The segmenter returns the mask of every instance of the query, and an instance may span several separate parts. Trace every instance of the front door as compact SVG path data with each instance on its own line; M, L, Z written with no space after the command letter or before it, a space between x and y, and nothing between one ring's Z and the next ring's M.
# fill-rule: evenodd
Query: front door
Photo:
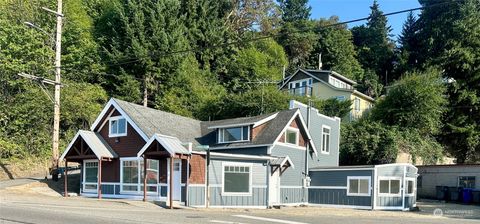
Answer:
M174 160L173 169L173 189L174 187L173 196L173 200L177 200L180 201L181 199L181 160Z
M271 176L270 180L270 184L269 197L270 205L276 205L280 204L280 177L279 172L280 174L280 169L277 169Z

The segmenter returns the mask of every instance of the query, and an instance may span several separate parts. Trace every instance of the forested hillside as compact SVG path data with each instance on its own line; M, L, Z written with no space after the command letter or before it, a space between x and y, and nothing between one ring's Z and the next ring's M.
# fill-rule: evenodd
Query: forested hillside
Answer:
M366 24L349 29L346 24L334 25L343 19L334 16L317 20L311 20L307 0L116 0L64 0L64 21L62 47L61 150L79 129L89 127L109 97L114 97L201 120L209 120L254 115L285 109L291 96L277 89L277 83L282 79L284 68L287 74L299 67L316 68L318 64L318 55L322 53L323 69L332 69L358 82L357 89L377 99L376 105L368 117L342 126L342 159L344 164L391 162L400 149L425 159L427 163L434 163L447 153L457 158L460 163L472 162L480 160L480 4L478 0L455 1L451 0L431 1L419 0L425 8L418 16L410 14L400 37L393 38L385 16L376 2L372 4L371 15ZM54 54L52 37L55 27L55 18L40 7L56 8L54 0L0 0L0 154L2 159L32 157L44 158L50 154L53 117L53 105L45 92L52 92L52 88L17 76L20 71L52 79ZM314 104L326 115L344 117L351 103L333 100L315 100ZM42 28L45 32L25 26L24 22L31 22Z

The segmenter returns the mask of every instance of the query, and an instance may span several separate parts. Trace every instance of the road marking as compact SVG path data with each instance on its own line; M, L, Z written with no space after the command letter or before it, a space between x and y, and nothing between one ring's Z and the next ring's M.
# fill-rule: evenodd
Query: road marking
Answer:
M292 221L278 219L268 218L260 217L245 215L232 215L235 217L245 218L250 219L254 219L264 221L274 222L278 223L293 224L307 224L307 223Z
M215 223L230 224L246 224L248 223L233 222L229 221L217 220L210 220L210 222Z

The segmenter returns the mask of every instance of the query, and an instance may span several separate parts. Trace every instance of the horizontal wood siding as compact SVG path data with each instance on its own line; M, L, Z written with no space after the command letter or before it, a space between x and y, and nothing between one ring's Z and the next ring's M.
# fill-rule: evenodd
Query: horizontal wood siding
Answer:
M372 200L370 196L346 196L347 191L344 189L311 189L310 187L308 194L308 199L309 203L314 204L325 204L338 205L361 206L371 206L371 200Z
M374 180L372 176L373 172L372 170L352 170L332 171L327 170L325 171L309 171L311 180L310 186L335 186L339 187L340 186L347 187L347 176L370 176L372 185Z
M114 159L111 161L102 161L102 182L120 182L120 164L119 159Z
M305 163L305 150L300 149L281 145L275 145L272 151L272 156L289 156L293 163L295 167L289 167L284 171L280 177L280 182L281 186L303 186L302 180L304 175L301 173L304 171Z
M243 163L248 164L252 163L252 185L262 185L266 186L267 185L266 176L266 168L264 165L265 162L252 161L240 160L214 160L212 159L209 167L210 171L209 178L209 184L212 185L216 185L214 184L220 185L223 183L222 176L222 162L228 162Z

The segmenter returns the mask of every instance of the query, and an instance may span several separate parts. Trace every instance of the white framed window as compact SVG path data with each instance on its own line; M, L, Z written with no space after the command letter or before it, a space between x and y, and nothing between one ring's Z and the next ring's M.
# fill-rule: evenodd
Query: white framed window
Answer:
M347 98L344 96L336 96L335 99L339 101L343 101Z
M405 190L405 194L408 196L413 196L415 195L416 187L415 182L415 178L406 178L406 180L405 185L406 183Z
M356 97L354 100L354 107L355 111L359 111L361 110L360 99Z
M130 158L121 158L121 170L120 168L121 185L120 189L121 193L143 193L144 171L144 160L141 158L132 157ZM158 187L159 161L157 160L147 159L147 193L158 193Z
M475 188L475 176L459 176L458 179L458 187L469 188Z
M222 162L222 195L229 196L252 196L252 163L242 163L226 162Z
M401 196L401 191L400 193L401 185L401 178L399 177L379 177L378 182L379 197L380 196L384 196L397 197Z
M117 116L113 117L110 117L109 122L109 137L115 137L126 136L127 134L127 123L125 118L121 116Z
M312 78L306 78L308 79L304 79L293 81L292 80L289 84L290 93L297 95L303 96L308 95L306 96L310 95L310 87L312 86L313 82Z
M329 154L330 150L330 141L331 127L324 125L322 125L322 138L321 153L325 154Z
M240 126L242 127L222 128L218 129L218 143L225 143L236 142L249 141L250 137L250 127L248 126Z
M369 176L347 176L347 196L371 196L371 177Z
M98 190L98 160L84 160L83 163L83 179L82 183L83 187L83 192L97 192Z
M285 143L286 143L298 146L299 144L299 130L295 128L290 127L286 129L285 134Z

